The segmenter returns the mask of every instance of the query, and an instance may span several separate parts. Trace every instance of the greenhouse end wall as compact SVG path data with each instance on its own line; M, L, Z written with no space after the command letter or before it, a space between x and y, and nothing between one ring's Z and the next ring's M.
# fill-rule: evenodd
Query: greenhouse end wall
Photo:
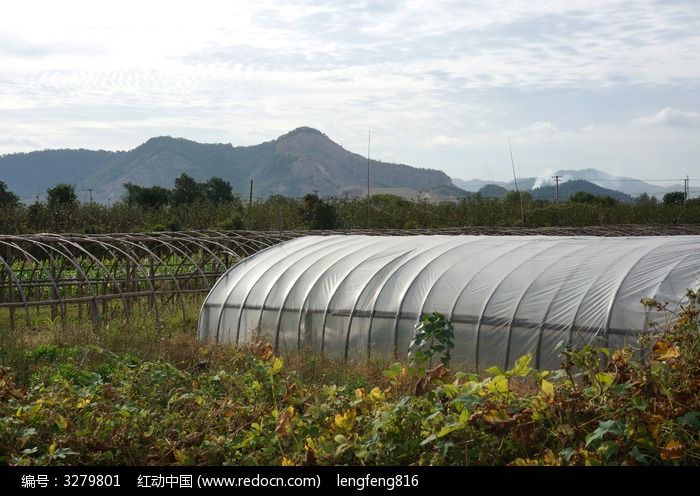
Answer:
M220 278L202 306L198 328L200 340L243 344L257 331L270 339L279 352L302 351L349 359L396 355L405 357L417 321L423 313L442 312L455 327L454 364L467 367L509 366L522 354L531 353L538 368L557 368L561 346L596 342L614 348L633 340L653 322L663 321L664 316L643 307L640 300L648 296L669 303L669 309L681 303L687 289L700 287L700 236L616 237L493 236L382 236L338 235L302 237L276 245L241 261Z

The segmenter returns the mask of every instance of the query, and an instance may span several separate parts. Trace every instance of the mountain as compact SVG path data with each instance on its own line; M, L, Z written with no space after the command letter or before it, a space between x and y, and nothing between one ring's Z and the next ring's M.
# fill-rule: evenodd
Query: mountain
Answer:
M75 150L62 149L31 152L0 156L0 180L5 182L10 190L14 192L25 202L33 201L39 195L44 197L47 189L61 182L76 184L101 166L119 156L122 152L93 151L81 149Z
M61 182L73 184L79 193L91 190L93 198L99 202L118 201L124 194L123 184L129 182L145 186L157 185L171 188L175 178L184 172L201 181L217 176L229 181L239 194L247 197L250 180L254 179L254 197L264 197L275 194L297 197L316 190L320 196L349 195L364 195L367 187L367 158L344 149L320 131L307 127L301 127L273 140L256 145L235 147L230 144L204 144L181 138L163 137L152 138L132 150L121 152L78 150L49 150L0 156L0 179L26 202L34 199L38 190L43 196L47 188ZM398 192L404 196L442 198L467 195L455 186L445 172L371 160L370 165L371 193Z
M559 184L559 199L566 202L574 193L581 192L589 193L595 196L608 196L622 202L631 202L633 197L621 192L601 187L591 182L583 180L572 180ZM549 185L529 190L535 200L556 200L556 187L552 185Z
M508 183L504 182L494 181L489 181L478 179L464 180L456 178L452 178L452 182L455 186L464 190L468 192L477 192L484 187L490 185L496 185L502 187L506 187Z
M679 180L679 184L673 184L665 186L660 186L636 179L622 176L615 176L594 168L578 170L562 170L536 178L532 177L518 178L518 187L526 191L541 186L554 186L553 176L557 175L561 176L560 186L568 181L581 180L594 184L608 190L620 192L634 197L644 193L660 198L666 193L673 191L683 191L682 181ZM515 190L514 181L503 182L495 181L486 181L479 179L472 179L467 181L453 177L452 181L454 185L468 191L475 192L489 184L501 186L509 190Z

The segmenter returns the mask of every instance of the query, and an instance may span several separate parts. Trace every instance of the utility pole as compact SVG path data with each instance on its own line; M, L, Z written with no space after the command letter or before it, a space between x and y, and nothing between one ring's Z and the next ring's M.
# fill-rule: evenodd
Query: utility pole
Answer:
M556 188L556 197L555 202L558 203L559 203L559 181L562 176L558 175L553 176L554 180L555 178Z
M253 191L254 180L252 178L250 181L249 204L249 208L251 208L252 207Z
M371 133L371 129L368 129L368 142L367 165L367 228L371 227L371 208L370 185L370 155Z
M689 193L689 176L685 176L687 177L684 180L684 205L685 205L688 199Z

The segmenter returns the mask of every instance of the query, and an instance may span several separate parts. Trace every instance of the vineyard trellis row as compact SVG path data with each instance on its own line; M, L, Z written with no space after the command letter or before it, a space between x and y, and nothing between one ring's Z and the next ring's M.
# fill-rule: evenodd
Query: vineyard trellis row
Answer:
M70 319L89 319L98 328L102 321L118 314L129 318L134 303L146 303L158 322L165 307L180 308L185 318L185 298L189 295L201 296L207 293L218 277L239 260L280 241L294 237L293 233L203 231L120 234L44 234L0 236L0 326L15 329L20 321L29 328L40 314L64 325Z

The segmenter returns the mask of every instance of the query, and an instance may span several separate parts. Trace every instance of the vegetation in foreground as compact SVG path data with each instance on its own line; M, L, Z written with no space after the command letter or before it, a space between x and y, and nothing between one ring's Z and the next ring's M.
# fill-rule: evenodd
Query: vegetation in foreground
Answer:
M3 344L0 374L0 457L4 464L282 464L455 464L572 465L623 464L699 464L700 458L700 337L698 329L700 294L689 292L687 305L672 324L662 327L653 341L642 340L640 349L611 350L591 347L564 351L561 370L550 372L532 370L529 356L521 357L513 369L505 371L493 366L481 376L447 371L451 338L449 324L436 315L426 317L417 331L409 365L372 363L352 366L321 360L283 359L273 354L269 343L260 340L246 349L199 346L187 332L168 335L144 328L124 338L122 329L105 329L100 336L62 334L37 345L37 340Z

